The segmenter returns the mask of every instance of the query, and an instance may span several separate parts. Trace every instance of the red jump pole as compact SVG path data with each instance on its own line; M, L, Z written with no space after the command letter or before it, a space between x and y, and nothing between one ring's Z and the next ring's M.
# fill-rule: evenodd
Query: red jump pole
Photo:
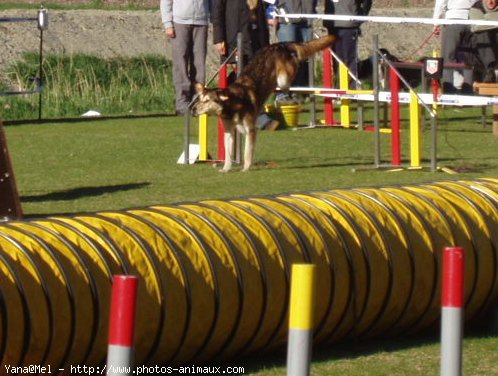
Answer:
M225 154L224 133L224 129L223 122L220 117L218 120L218 160L225 160ZM221 68L219 76L218 84L219 88L228 88L228 79L227 64L224 64Z
M391 96L391 149L392 153L391 158L391 164L394 166L401 166L401 157L400 134L400 105L399 100L400 80L394 69L390 67L389 72Z
M109 328L109 334L106 375L123 375L132 374L134 340L136 307L138 278L134 276L124 275L116 275L113 279L113 285L112 289ZM123 370L128 370L128 372L123 372Z
M439 81L436 79L432 79L433 98L433 110L436 110L437 108L437 102L439 94Z
M323 52L323 84L324 88L333 88L333 76L332 59L332 55L329 49L325 49ZM326 125L334 125L333 98L324 97L324 107L325 121Z
M463 248L457 247L446 247L443 251L442 280L442 305L441 328L441 376L460 376L462 368L462 342L463 332L464 300L464 252Z

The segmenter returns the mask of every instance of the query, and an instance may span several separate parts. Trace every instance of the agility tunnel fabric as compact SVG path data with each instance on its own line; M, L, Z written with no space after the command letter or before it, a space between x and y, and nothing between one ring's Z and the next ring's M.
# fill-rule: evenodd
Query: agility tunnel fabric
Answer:
M498 179L482 179L473 181L447 181L415 185L312 192L198 202L7 222L0 225L0 339L1 365L49 365L54 369L76 365L99 365L105 362L107 343L111 281L114 274L131 274L139 277L139 285L135 345L137 365L188 364L228 359L245 354L279 349L286 343L287 333L290 271L293 263L314 263L317 269L317 291L314 339L317 344L330 344L344 339L417 332L438 323L440 312L440 255L444 246L462 246L466 254L465 283L466 320L478 319L496 299L498 292Z

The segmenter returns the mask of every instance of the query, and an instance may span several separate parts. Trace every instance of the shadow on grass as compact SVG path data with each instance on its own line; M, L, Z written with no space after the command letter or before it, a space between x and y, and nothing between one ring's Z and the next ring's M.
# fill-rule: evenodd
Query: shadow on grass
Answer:
M472 160L468 162L465 162L465 159L471 159L469 158L463 158L459 159L453 158L438 158L438 164L448 168L458 173L480 173L485 174L490 170L494 168L493 163L497 158L482 158L481 161L483 162L476 162ZM429 160L424 160L425 163L429 163ZM491 161L488 164L487 160Z
M486 125L486 127L483 127L477 124L475 129L462 129L461 127L448 125L444 124L437 130L441 133L463 133L484 134L489 134L491 138L492 136L492 130L490 125Z
M149 114L136 114L138 115L130 114L123 115L103 116L90 116L84 117L80 116L76 117L61 117L57 118L35 119L30 119L8 120L3 121L3 126L26 125L44 124L61 123L77 123L92 122L114 120L144 119L149 118L168 118L177 116L175 114L163 113L151 113Z
M435 344L439 339L435 335L422 335L406 336L402 338L364 339L352 340L347 340L339 344L327 345L319 345L313 349L312 358L312 363L316 363L329 362L333 360L350 359L366 356L373 355L380 352L390 352L417 347L425 345ZM275 368L285 368L287 362L285 349L271 354L257 355L252 355L242 361L245 371L249 373L257 373L264 370L269 370Z
M349 159L344 158L342 162L339 158L330 161L324 160L320 161L312 160L305 161L301 158L296 158L276 159L270 160L259 160L255 162L255 166L262 168L276 168L288 170L310 169L331 168L335 167L364 166L369 164L373 164L373 159L363 158L359 158L353 162Z
M150 183L133 183L129 184L125 184L104 186L88 187L82 187L58 191L37 195L21 196L21 202L34 202L57 201L69 201L85 197L91 197L100 196L105 194L138 189L150 185Z
M416 334L379 338L350 340L330 345L319 345L313 349L312 359L312 363L324 363L336 360L350 359L351 360L362 357L375 355L379 353L400 351L413 349L426 346L439 346L440 340L439 328L435 327ZM252 374L276 368L285 368L287 360L286 350L284 349L271 354L252 355L242 360L243 365L246 373ZM497 337L498 333L491 331L487 325L476 323L470 327L466 327L465 332L465 339L478 338Z

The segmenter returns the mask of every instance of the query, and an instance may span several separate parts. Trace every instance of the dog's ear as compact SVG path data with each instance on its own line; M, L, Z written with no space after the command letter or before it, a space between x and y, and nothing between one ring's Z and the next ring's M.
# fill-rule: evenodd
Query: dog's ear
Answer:
M194 88L195 86L195 90L197 94L201 94L204 91L205 87L202 83L196 82Z

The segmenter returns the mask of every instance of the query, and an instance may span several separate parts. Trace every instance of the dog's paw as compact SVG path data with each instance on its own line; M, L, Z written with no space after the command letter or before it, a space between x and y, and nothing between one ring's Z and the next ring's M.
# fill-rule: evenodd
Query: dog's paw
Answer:
M252 165L253 165L252 162L246 161L245 160L243 167L241 171L244 172L250 171L248 170L251 169Z

